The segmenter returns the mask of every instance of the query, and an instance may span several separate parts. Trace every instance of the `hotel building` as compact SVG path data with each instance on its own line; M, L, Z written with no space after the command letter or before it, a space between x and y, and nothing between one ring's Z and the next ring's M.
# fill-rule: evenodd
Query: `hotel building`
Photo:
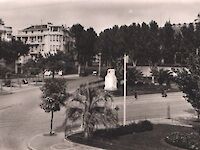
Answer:
M74 47L75 40L70 35L69 29L62 25L63 26L58 26L54 25L51 23L46 23L48 24L40 25L33 25L29 27L19 31L17 32L19 33L15 36L16 40L19 40L26 44L28 44L30 49L28 56L22 57L20 57L18 61L15 63L17 64L15 73L16 72L17 73L19 69L22 65L28 61L28 59L35 59L38 54L40 54L45 57L47 53L55 54L58 50L67 52L71 51Z
M2 19L0 19L0 40L5 41L11 41L12 39L12 27L9 27L5 26L5 25Z

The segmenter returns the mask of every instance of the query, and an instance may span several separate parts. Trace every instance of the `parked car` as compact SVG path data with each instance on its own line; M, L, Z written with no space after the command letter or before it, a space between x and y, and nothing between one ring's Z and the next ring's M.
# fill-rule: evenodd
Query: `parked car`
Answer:
M45 71L44 74L45 76L49 76L53 73L50 71Z
M96 76L97 75L97 71L95 70L93 70L92 75Z
M63 74L62 70L60 70L59 72L58 70L58 75L62 76Z

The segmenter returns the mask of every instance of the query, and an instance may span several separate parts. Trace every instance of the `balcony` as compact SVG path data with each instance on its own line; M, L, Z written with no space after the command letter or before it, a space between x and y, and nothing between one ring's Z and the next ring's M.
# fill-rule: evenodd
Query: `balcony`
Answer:
M27 41L26 44L33 45L38 45L41 44L37 41Z
M30 53L30 55L37 55L38 53L39 52L35 50L31 50Z

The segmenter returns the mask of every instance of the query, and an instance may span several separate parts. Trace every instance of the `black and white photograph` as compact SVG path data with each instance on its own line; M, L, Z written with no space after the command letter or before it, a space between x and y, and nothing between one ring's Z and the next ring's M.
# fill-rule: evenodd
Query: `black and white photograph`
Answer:
M195 0L0 0L0 150L200 150L200 0Z

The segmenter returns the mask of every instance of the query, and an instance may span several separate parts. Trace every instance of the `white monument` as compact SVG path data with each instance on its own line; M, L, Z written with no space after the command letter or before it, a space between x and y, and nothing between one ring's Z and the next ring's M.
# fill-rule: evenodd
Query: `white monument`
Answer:
M105 77L105 85L104 89L109 91L113 91L117 90L117 79L115 75L115 69L108 69L107 71L107 75Z

